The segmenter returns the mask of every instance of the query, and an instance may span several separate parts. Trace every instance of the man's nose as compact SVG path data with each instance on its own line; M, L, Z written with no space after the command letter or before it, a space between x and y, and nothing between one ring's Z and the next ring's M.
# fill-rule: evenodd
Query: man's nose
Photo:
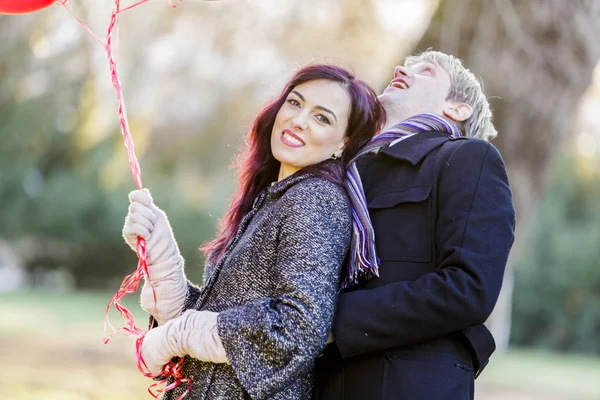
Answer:
M394 76L396 78L402 76L411 77L412 75L412 73L406 68L403 66L399 65L395 67L395 71Z

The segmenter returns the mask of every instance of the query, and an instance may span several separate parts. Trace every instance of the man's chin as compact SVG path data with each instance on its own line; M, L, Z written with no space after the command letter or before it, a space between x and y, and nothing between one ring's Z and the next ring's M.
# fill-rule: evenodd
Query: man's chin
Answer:
M407 99L406 97L406 93L398 89L392 88L388 88L382 93L378 96L379 101L383 104L387 104L391 107L397 107L402 105L406 103Z
M386 90L378 96L378 100L385 106L383 107L393 107L393 103L400 101L398 98L395 98L394 93Z
M383 97L388 97L398 90L398 89L393 88L388 86L384 90L378 97L381 99Z

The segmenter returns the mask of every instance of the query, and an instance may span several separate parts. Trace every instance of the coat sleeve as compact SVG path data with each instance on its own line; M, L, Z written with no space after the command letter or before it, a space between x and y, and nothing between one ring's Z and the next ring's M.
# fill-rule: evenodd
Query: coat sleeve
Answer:
M340 294L334 330L337 346L344 358L419 343L483 323L491 313L499 295L506 263L514 238L515 216L506 170L500 154L489 142L470 138L451 154L439 176L438 191L438 219L435 224L436 258L436 271L425 274L413 281L396 282L368 290L360 290Z
M310 179L314 184L293 187L282 198L279 238L275 270L276 280L274 297L258 299L246 305L222 311L218 317L218 330L229 361L238 379L251 396L256 399L265 398L279 391L311 370L317 357L325 346L326 339L332 326L341 268L349 245L351 230L351 216L347 199L341 189L329 182Z
M203 286L199 287L193 283L188 279L186 282L187 288L186 297L184 301L183 307L180 315L186 311L190 309L196 309L197 302L201 295L202 291L211 275L214 273L215 265L210 262L206 262L203 277Z

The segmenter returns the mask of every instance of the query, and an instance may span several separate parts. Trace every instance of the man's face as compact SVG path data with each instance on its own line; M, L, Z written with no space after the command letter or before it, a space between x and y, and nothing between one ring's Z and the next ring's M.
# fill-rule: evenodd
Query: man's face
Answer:
M409 67L397 66L395 69L394 78L389 85L379 97L386 110L387 116L386 127L394 125L408 118L418 114L427 113L442 115L445 109L453 105L446 100L451 84L450 76L442 67L432 62L421 62Z

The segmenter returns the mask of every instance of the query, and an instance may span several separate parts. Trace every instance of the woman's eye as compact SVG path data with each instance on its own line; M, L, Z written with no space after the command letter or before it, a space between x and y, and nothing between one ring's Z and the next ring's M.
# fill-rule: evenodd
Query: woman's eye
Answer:
M424 74L429 74L427 75L433 76L433 70L430 68L425 68L423 71Z
M291 105L295 107L298 107L300 104L297 100L293 99L288 99L287 102Z
M326 124L330 124L330 120L325 116L321 114L319 114L318 116L317 114L317 119L322 123Z

